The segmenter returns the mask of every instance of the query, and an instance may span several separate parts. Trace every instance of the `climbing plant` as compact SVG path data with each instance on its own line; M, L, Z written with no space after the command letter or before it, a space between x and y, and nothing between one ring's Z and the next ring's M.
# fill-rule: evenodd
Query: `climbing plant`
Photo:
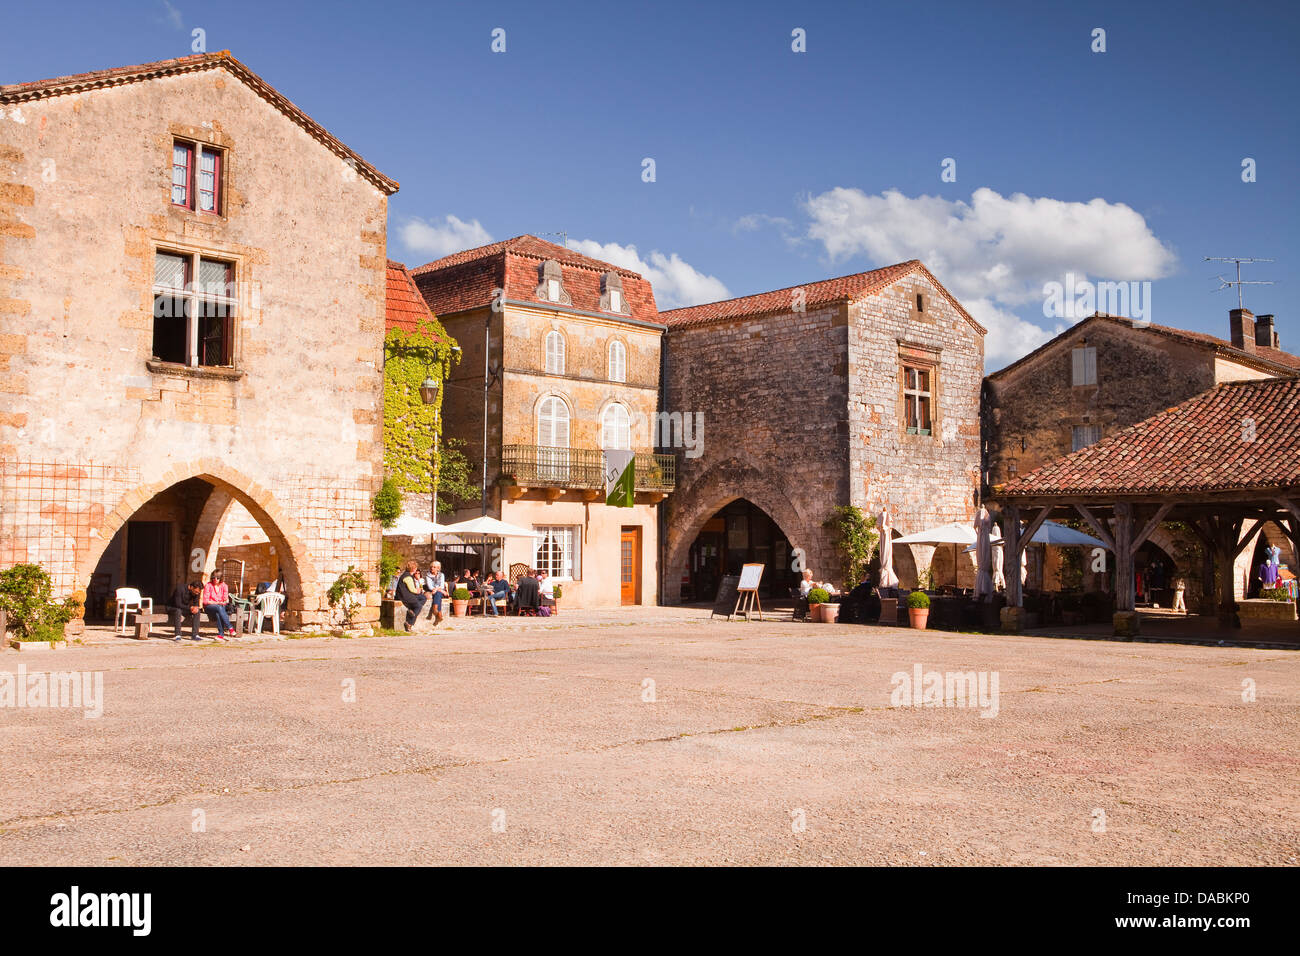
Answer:
M385 478L380 489L374 497L372 504L372 512L374 517L384 529L391 528L401 514L402 505L401 496L395 481L391 478Z
M442 422L441 409L447 387L440 387L436 405L425 405L418 391L427 375L442 385L454 366L453 341L435 319L421 321L415 329L393 328L385 336L383 437L385 476L400 493L431 493L436 468L440 512L451 512L455 499L476 499L478 491L468 484L468 465L457 441L440 441L436 462L433 455L435 428L441 438Z
M844 505L833 510L824 525L831 532L833 544L839 556L845 584L849 587L856 585L861 579L867 568L879 537L875 529L875 516L865 516L856 506Z

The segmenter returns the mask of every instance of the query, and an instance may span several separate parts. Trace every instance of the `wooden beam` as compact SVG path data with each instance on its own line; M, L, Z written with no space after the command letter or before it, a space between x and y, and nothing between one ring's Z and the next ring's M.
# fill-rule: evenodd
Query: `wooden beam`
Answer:
M1041 526L1043 522L1054 509L1053 506L1042 507L1020 536L1017 548L1017 553L1022 552L1032 540L1033 536Z
M1190 528L1206 547L1211 550L1215 549L1217 546L1212 526L1207 522L1208 527L1202 527L1199 519L1187 523Z
M1286 511L1298 522L1300 522L1300 503L1283 496L1279 496L1274 499L1279 506Z
M1130 545L1130 553L1135 555L1137 550L1159 526L1173 506L1172 503L1167 502L1160 507L1152 518L1133 539Z
M1132 525L1132 505L1123 502L1115 503L1114 554L1116 567L1115 590L1116 612L1134 612L1136 600L1133 556L1134 552L1131 547Z
M1074 501L1073 506L1089 525L1096 534L1103 542L1108 550L1115 552L1114 540L1108 529L1097 519L1087 507L1080 503Z
M1232 556L1235 559L1247 546L1255 536L1259 533L1266 521L1263 519L1259 519L1251 526L1250 530L1233 545Z
M1021 543L1019 506L1012 504L1004 507L1003 511L1006 527L1004 534L1004 571L1007 582L1007 606L1016 607L1023 607L1023 592L1020 571L1020 564L1023 547Z

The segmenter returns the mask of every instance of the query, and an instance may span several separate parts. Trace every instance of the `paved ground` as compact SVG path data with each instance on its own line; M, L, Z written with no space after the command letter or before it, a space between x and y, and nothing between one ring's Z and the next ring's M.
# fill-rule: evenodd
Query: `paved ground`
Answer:
M1295 864L1299 858L1300 656L1297 652L956 634L836 625L711 621L699 609L561 616L550 621L460 622L433 635L403 638L267 640L225 646L119 641L57 651L0 653L0 672L58 669L102 672L105 705L99 720L69 709L0 708L0 864L711 863ZM966 707L891 707L892 675L922 670L998 673L997 716ZM1254 682L1256 701L1243 702L1243 682ZM342 700L354 681L356 702Z

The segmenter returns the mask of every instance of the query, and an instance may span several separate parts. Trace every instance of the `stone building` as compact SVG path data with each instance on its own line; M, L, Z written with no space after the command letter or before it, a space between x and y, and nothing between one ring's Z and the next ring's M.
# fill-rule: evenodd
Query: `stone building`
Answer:
M888 506L896 533L909 533L947 522L972 520L979 475L978 397L983 368L983 330L919 260L877 270L746 297L661 313L666 326L664 412L697 423L696 448L677 447L678 488L668 505L664 587L666 601L710 599L720 577L748 561L765 563L765 589L782 597L796 578L796 559L812 569L817 580L841 576L824 523L834 507L850 503L873 515ZM951 550L899 545L894 551L895 569L905 585L932 561L936 580L971 582L970 560L961 559L954 570Z
M487 514L538 533L537 542L512 537L488 563L507 571L518 563L541 569L564 584L563 604L583 607L658 603L658 505L673 488L673 458L653 454L663 330L650 284L639 274L527 235L454 254L411 271L426 301L464 355L447 383L443 435L464 440L464 451L482 488L482 501L463 504L455 519ZM635 450L637 478L634 507L620 508L605 505L602 449Z
M1117 433L1223 383L1300 374L1300 357L1282 350L1272 315L1254 316L1249 310L1233 309L1229 316L1229 339L1097 313L1022 358L986 378L982 393L983 445L983 485L986 496L994 488ZM1173 574L1199 573L1187 557L1200 546L1190 534L1166 527L1157 530L1137 558L1139 572L1158 563L1171 595ZM1056 550L1042 554L1031 549L1030 584L1045 581L1051 587L1058 574ZM1238 595L1248 586L1248 567L1254 562L1257 548L1247 547L1239 558ZM1279 527L1267 524L1262 537L1289 554L1292 545ZM1085 587L1095 584L1090 568L1085 571ZM1034 559L1045 558L1045 567L1034 567Z
M37 561L52 573L59 594L86 592L89 615L102 614L115 587L136 586L162 605L174 584L213 567L225 528L229 547L266 543L268 562L254 572L285 574L290 624L323 622L330 614L323 592L351 564L373 575L381 540L369 506L381 476L381 358L384 329L387 198L397 187L232 56L221 52L0 88L0 381L0 564ZM245 541L248 518L265 534L266 542Z

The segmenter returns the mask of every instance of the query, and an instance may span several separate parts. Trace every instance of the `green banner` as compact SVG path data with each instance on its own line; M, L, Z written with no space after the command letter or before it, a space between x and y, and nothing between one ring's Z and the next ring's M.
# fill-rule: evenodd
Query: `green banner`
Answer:
M633 507L635 488L635 457L632 451L625 450L605 450L605 478L606 504L615 507Z

